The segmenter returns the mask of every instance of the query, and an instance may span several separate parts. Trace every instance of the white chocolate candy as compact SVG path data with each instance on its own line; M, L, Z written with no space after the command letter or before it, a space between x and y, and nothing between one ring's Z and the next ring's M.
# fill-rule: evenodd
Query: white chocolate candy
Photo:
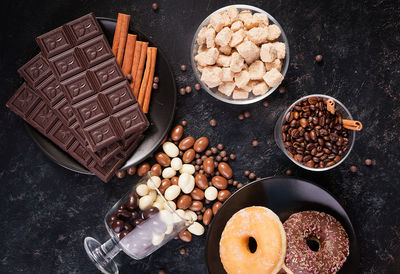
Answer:
M168 167L166 168L162 171L162 177L168 179L174 177L176 174L176 170L172 169L174 168Z
M194 188L195 184L195 181L193 176L187 173L182 173L179 178L178 183L179 186L185 194L189 194Z
M172 224L173 222L173 216L169 209L162 209L164 210L160 210L159 214L159 218L166 224Z
M181 209L179 209L175 211L175 215L174 213L173 216L174 223L179 223L185 221L181 219L185 219L185 211Z
M207 188L204 193L205 194L205 198L210 201L212 201L216 199L218 195L218 191L215 187L211 186Z
M200 236L204 233L204 228L200 223L196 222L193 223L193 224L188 227L188 231L195 235Z
M195 167L191 164L183 164L180 170L181 175L182 173L186 173L191 175L195 173Z
M167 227L165 233L165 234L169 234L173 232L173 226L170 222L168 225L167 223Z
M160 177L156 176L151 176L147 181L147 185L149 189L153 189L153 190L157 188L161 185L161 181Z
M168 204L171 209L176 210L176 206L175 202L171 201L167 201ZM163 206L166 208L167 208L167 205Z
M171 201L178 197L181 191L181 188L179 186L175 185L171 185L171 186L167 188L164 194L164 196L167 200Z
M159 195L157 195L155 202L157 202L163 204L165 203L165 200Z
M144 210L148 208L152 205L153 201L153 198L149 195L148 195L141 197L139 200L139 208L142 210Z
M162 203L155 201L152 206L158 208L160 210L162 210L164 207L163 203Z
M150 196L152 198L152 202L154 202L156 200L157 196L158 196L156 191L154 190L150 190L147 196Z
M149 190L148 186L145 184L140 184L136 187L136 191L139 196L144 196L148 194Z
M163 242L165 235L166 234L157 234L153 233L152 238L152 244L155 246L159 245Z
M179 158L173 158L171 161L171 168L175 170L180 170L182 166L182 160Z
M165 142L162 147L163 147L163 151L170 157L173 158L178 156L179 154L179 149L176 145L171 142Z
M196 221L197 219L197 214L191 210L185 210L185 219L193 221Z

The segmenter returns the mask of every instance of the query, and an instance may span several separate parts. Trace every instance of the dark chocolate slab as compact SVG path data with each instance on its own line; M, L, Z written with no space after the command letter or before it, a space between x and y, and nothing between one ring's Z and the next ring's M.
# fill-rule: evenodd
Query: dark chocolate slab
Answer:
M40 36L36 38L37 43L41 49L41 50L45 57L49 58L67 50L73 48L73 44L68 35L65 27L61 26Z
M35 87L37 86L52 73L50 66L47 60L42 54L43 53L39 53L33 58L20 68L18 70L19 74L24 78L31 87Z

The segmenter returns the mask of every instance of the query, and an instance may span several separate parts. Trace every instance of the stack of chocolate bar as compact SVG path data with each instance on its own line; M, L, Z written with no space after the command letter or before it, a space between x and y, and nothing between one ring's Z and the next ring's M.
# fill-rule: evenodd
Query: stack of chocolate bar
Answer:
M105 36L94 15L91 13L35 38L42 51L18 70L25 81L8 102L7 106L40 132L106 183L123 164L141 141L144 131L149 127L149 122L139 106L113 54Z

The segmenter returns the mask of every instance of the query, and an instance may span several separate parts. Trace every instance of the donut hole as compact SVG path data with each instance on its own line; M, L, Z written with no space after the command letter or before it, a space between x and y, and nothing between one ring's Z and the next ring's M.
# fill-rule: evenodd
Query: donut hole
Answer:
M310 237L306 238L306 243L307 245L310 249L311 250L315 252L319 251L320 247L320 243L318 239L315 237Z
M255 253L257 249L257 240L256 242L255 238L251 237L249 237L248 242L248 246L251 253Z

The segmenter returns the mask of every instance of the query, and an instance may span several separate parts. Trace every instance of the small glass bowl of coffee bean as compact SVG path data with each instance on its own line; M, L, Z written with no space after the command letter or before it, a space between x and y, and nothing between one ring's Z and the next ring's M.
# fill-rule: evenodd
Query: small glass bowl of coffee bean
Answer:
M349 154L353 147L355 138L355 131L343 128L343 119L354 120L346 107L338 100L329 96L320 94L306 96L301 98L292 104L279 118L275 126L274 134L275 140L278 146L285 154L290 159L299 166L308 170L315 171L325 171L334 168L344 161ZM333 100L335 104L334 110L328 111L328 102Z
M118 268L113 259L121 250L134 259L138 260L146 257L151 254L186 229L194 222L193 218L179 214L173 204L166 200L158 189L161 182L159 176L152 176L150 171L148 174L142 177L137 184L116 203L106 214L104 221L107 230L111 238L106 243L102 244L95 239L87 236L84 241L84 247L89 257L99 270L105 273L118 273Z

